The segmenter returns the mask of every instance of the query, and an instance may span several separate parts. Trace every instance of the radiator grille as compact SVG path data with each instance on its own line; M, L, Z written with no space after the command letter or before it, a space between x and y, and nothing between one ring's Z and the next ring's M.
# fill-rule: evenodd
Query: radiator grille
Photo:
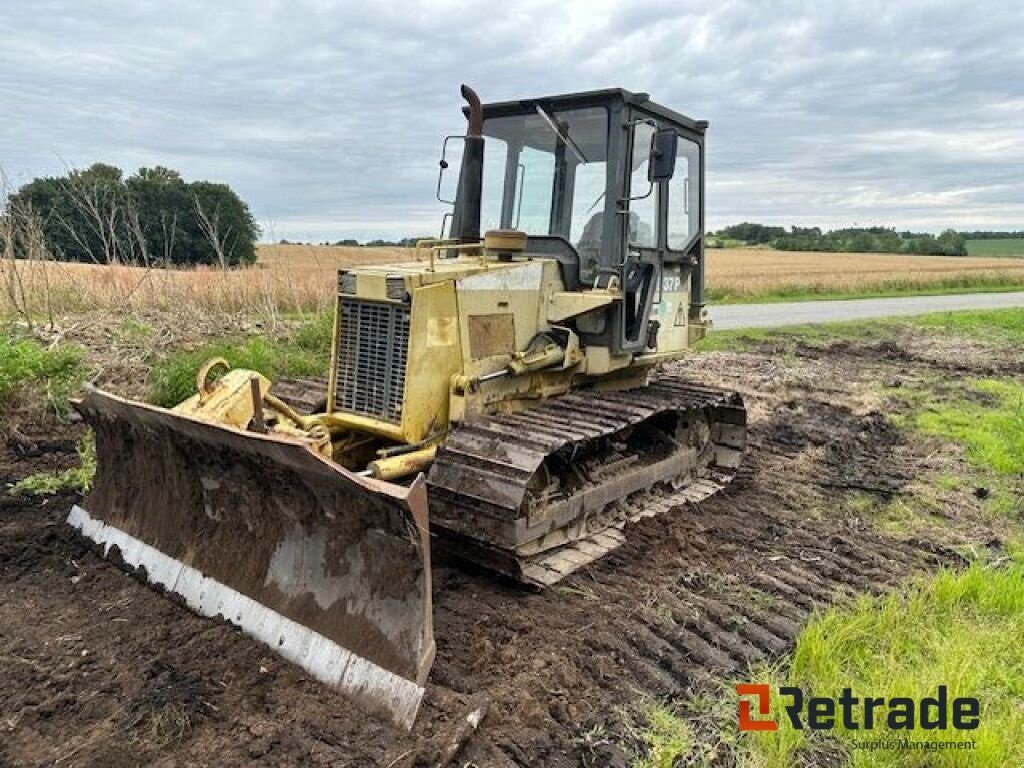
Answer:
M335 396L335 409L396 423L401 422L409 339L410 305L396 304L344 297L340 299L340 314L338 348L338 363Z

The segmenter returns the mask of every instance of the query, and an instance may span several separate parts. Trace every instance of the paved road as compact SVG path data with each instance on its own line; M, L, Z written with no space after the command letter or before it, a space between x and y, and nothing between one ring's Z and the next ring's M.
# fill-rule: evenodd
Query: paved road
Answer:
M1024 307L1024 292L1006 292L868 299L861 299L760 304L714 305L710 308L715 330L724 330L744 328L765 328L789 325L914 315L936 312L972 309L995 309Z

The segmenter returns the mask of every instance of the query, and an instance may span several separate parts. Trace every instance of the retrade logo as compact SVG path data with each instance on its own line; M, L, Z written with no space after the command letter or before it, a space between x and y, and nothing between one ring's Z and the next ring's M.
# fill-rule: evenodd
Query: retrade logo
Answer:
M751 699L743 697L756 697L758 714L765 716L770 715L770 687L766 684L738 684L735 689L740 697L738 718L740 731L778 731L778 725L772 720L761 719L757 720L753 719L751 712Z
M939 685L935 695L918 700L906 697L856 697L850 688L844 688L840 697L806 697L801 688L783 686L777 691L783 700L782 709L790 725L797 730L830 730L839 727L849 730L873 730L879 725L892 731L939 730L974 730L979 727L981 711L979 699L971 697L960 697L950 700L947 686ZM777 731L780 725L771 718L771 692L768 684L737 684L738 704L738 725L740 731Z

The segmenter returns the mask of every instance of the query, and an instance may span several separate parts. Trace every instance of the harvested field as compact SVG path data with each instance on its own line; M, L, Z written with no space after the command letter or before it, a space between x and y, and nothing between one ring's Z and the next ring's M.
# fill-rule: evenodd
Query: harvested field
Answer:
M38 317L85 311L142 312L152 310L173 310L190 317L250 315L274 321L283 313L324 311L331 306L337 268L362 264L378 264L413 259L413 251L401 248L363 248L338 246L262 245L255 267L222 271L214 268L171 270L44 261L0 263L0 314L26 310ZM782 296L793 297L824 295L986 290L1024 287L1024 259L787 252L758 249L713 249L708 251L708 292L713 301L738 301Z
M336 268L365 264L392 263L413 258L413 250L401 247L365 247L288 244L261 244L257 250L257 266L264 268L287 268L303 270L315 270L324 269L333 272Z
M748 248L744 249L709 249L707 283L713 296L741 299L777 294L861 293L876 290L881 291L968 287L982 288L1008 284L1024 286L1024 261L1009 261L1004 258L981 258L862 253L795 252ZM288 266L301 272L322 270L333 272L336 268L411 257L411 251L399 248L357 248L326 246L268 245L260 247L258 264L271 269Z
M888 416L903 407L888 394L952 376L1018 376L1024 365L1020 347L979 342L964 345L947 334L905 327L892 339L821 339L781 348L769 338L746 351L704 352L681 364L684 373L743 392L751 417L751 449L739 478L723 495L632 526L627 546L546 593L535 593L439 558L434 572L438 656L414 733L406 735L354 710L345 701L227 625L200 619L94 555L62 522L74 495L37 500L0 496L0 765L247 765L430 766L478 696L491 700L490 712L459 757L459 766L628 766L645 747L635 721L650 702L668 702L690 722L701 749L715 751L715 764L736 765L744 753L735 739L734 704L710 714L706 703L755 665L781 659L815 607L897 587L917 571L962 564L961 546L999 549L1003 533L968 487L953 488L937 501L942 528L925 540L914 527L887 533L873 522L873 508L915 497L929 475L965 472L958 450L897 427ZM40 470L72 466L77 425L21 424L22 441L9 441L0 454L0 484ZM722 722L732 729L733 741L719 741Z
M1024 285L1024 262L997 258L982 258L863 253L792 252L756 249L714 249L708 251L708 286L714 295L736 299L778 295L865 293L870 292L911 292L915 290L994 287L1003 283Z

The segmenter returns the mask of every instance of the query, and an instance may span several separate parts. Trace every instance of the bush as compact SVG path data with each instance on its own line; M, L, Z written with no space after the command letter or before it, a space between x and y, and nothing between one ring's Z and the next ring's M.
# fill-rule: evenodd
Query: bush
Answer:
M76 345L68 344L45 346L35 339L22 337L17 331L9 330L0 340L0 403L5 404L19 396L34 397L43 394L47 403L61 416L69 410L69 397L80 388L85 378L83 350Z

